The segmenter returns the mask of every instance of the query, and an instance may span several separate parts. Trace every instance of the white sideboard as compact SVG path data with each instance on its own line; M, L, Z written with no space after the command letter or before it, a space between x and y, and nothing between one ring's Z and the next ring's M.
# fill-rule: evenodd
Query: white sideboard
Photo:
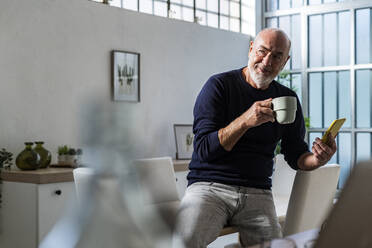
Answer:
M32 171L22 171L14 170L10 171L2 170L2 177L3 180L1 218L0 247L9 248L17 247L18 248L36 248L45 236L63 214L68 204L76 197L74 184L73 180L72 169L60 168L49 168Z

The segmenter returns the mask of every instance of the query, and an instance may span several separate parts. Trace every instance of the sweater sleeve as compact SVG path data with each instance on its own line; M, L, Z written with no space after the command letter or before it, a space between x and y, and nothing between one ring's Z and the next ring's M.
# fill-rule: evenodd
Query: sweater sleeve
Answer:
M283 153L285 159L292 169L299 170L297 163L300 156L304 153L309 151L308 145L304 140L305 135L306 131L303 114L302 113L302 109L298 99L297 100L297 109L295 122L286 126L282 137L281 146L281 153Z
M194 109L194 116L193 131L195 136L194 141L194 152L200 161L205 162L209 162L218 158L227 153L227 152L221 145L218 136L218 130L224 127L226 111L226 100L224 95L224 91L222 83L214 77L211 77L206 83L197 97Z

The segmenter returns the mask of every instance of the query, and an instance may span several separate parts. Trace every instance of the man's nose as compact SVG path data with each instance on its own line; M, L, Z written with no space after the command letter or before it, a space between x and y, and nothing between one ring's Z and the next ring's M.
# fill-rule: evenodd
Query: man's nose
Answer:
M263 58L262 63L266 66L271 66L272 62L272 58L271 53L269 53Z

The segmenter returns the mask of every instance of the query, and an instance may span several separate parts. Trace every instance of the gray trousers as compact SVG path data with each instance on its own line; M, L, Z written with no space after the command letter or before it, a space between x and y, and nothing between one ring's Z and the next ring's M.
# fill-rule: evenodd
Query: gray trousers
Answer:
M282 237L280 225L277 218L272 195L271 190L234 186L217 183L207 182L197 182L188 187L181 203L177 218L176 232L176 236L181 239L187 248L204 248L218 237L221 230L227 225L236 227L239 231L240 235L240 241L243 246L250 246L264 241Z

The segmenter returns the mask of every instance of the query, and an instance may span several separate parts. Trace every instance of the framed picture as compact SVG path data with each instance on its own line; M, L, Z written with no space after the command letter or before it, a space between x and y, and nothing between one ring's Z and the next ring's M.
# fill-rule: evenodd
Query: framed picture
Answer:
M115 101L119 101L138 102L140 101L140 54L138 53L122 51L112 51L112 57L113 89L113 97Z
M193 151L193 145L194 135L192 129L192 125L190 124L174 124L174 129L176 144L176 159L191 159Z

